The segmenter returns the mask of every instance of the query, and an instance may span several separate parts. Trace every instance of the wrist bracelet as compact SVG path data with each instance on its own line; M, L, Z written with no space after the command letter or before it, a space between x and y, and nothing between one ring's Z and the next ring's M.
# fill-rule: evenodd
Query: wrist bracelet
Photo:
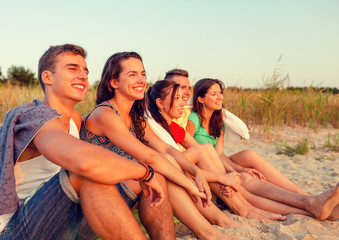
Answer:
M144 181L144 182L148 182L151 181L154 176L154 170L151 165L148 165L149 169L149 175Z
M146 162L138 161L138 163L145 167L146 171L145 175L143 177L136 179L133 180L140 181L148 182L153 178L154 174L154 171L152 167L147 163Z

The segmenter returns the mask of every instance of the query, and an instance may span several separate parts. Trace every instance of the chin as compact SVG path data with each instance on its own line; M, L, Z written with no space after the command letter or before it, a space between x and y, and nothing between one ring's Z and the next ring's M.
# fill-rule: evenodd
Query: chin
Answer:
M133 99L135 100L141 100L145 97L143 96L138 96Z

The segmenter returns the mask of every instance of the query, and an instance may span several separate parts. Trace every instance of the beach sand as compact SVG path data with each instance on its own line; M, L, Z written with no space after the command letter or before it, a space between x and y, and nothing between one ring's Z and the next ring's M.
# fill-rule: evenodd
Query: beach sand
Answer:
M225 152L227 156L245 149L252 149L258 153L270 162L286 176L307 192L311 194L318 194L335 186L339 179L339 153L328 149L324 145L329 133L332 135L339 134L339 129L320 129L316 131L305 128L297 128L285 127L280 130L270 134L270 139L265 139L260 135L256 133L251 133L251 139L245 141L225 143ZM231 214L228 210L224 210L225 214L242 223L245 227L241 229L216 227L221 231L233 236L243 239L292 240L292 239L305 240L330 240L339 239L339 218L335 221L320 221L310 217L296 214L289 214L286 221L270 221L247 219ZM282 140L287 142L292 146L306 138L309 143L309 152L304 155L296 155L291 157L284 155L278 155L275 143ZM188 240L197 239L195 235L183 224L177 222L176 227L177 239Z

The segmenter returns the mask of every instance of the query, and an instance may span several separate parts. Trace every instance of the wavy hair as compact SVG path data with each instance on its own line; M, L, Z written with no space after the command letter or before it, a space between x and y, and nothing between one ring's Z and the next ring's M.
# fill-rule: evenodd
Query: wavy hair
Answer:
M195 85L193 91L193 111L197 113L200 119L201 126L205 120L203 115L202 114L203 104L198 101L198 97L202 97L201 98L205 97L205 96L208 91L210 87L216 83L220 86L221 91L223 92L224 88L224 84L219 80L217 79L206 78L199 80ZM220 136L221 132L221 130L224 124L222 114L222 109L218 110L215 110L212 115L209 124L209 130L211 136L216 137L216 138Z
M114 54L108 58L104 66L100 82L97 89L97 96L96 103L97 105L103 102L113 98L115 95L114 89L110 84L111 78L118 79L122 70L121 62L130 58L134 58L139 59L142 63L142 58L138 53L134 52L120 52ZM145 96L143 99L134 101L131 110L129 114L131 116L133 127L134 125L134 130L138 139L144 143L148 143L144 138L145 133L146 121L144 114L145 112Z
M153 119L158 123L174 138L171 130L170 127L165 119L160 112L158 107L156 103L157 98L163 100L169 95L171 90L172 90L172 92L170 102L170 108L172 107L174 100L174 98L178 90L179 90L180 84L175 83L174 81L168 80L161 80L156 82L153 86L150 86L147 92L147 108Z

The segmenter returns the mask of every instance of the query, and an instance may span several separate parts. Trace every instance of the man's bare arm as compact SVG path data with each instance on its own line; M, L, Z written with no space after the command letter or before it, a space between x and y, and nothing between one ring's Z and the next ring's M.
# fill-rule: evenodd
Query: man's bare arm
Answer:
M114 184L129 179L141 178L145 173L145 168L138 163L125 159L110 151L103 148L80 140L70 135L66 130L64 125L58 117L45 125L39 132L33 140L33 142L39 152L49 160L65 169L94 181L106 184Z

